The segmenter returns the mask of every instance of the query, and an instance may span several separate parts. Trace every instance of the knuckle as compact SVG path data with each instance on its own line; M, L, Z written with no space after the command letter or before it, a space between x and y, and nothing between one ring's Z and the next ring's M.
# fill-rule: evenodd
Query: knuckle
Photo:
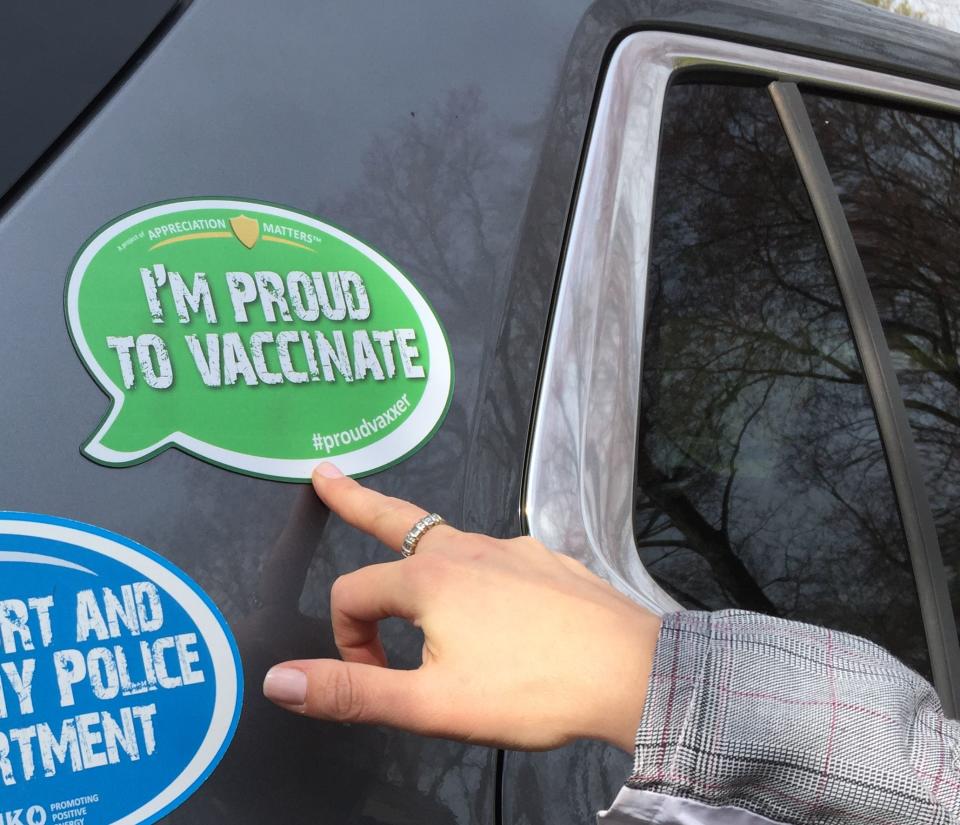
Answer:
M331 612L335 614L342 608L351 602L350 593L361 583L356 577L357 571L352 572L339 575L332 583L330 591L330 604Z
M448 550L456 547L462 536L458 531L446 524L442 524L431 529L424 533L418 544L418 549L427 549L434 550L441 549Z
M554 555L540 541L528 536L522 536L502 541L503 547L512 553L518 554L527 559L534 560L545 558Z
M509 543L480 533L462 533L460 541L455 548L460 558L473 562L486 561L492 559L509 547Z
M581 576L590 577L594 575L587 566L580 561L564 554L558 554L555 555L561 563L570 571Z
M324 685L326 707L332 719L339 722L356 722L363 716L363 695L359 684L348 667L338 667L331 670Z
M406 505L403 501L393 498L387 498L372 516L372 523L375 528L381 528L388 525L395 519L399 512L403 510Z
M414 582L422 588L434 588L445 578L451 562L442 554L414 555L409 560L408 571Z
M520 536L509 541L513 544L524 550L531 551L541 551L545 549L543 544L537 540L529 536Z
M491 556L497 550L496 545L491 542L483 541L473 541L465 546L468 559L474 562L481 562Z
M332 604L336 603L342 599L349 584L347 580L348 573L337 577L332 584L330 594Z

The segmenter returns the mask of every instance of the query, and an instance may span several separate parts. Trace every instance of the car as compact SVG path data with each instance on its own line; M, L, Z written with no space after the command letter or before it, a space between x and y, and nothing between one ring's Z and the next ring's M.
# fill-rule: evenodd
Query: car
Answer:
M52 3L9 12L5 110L17 114L0 179L0 327L3 331L3 510L74 520L149 549L193 583L235 636L243 696L229 734L187 792L130 822L536 823L591 821L631 771L629 755L593 741L542 754L504 752L377 728L326 723L289 716L261 698L260 683L268 667L284 659L337 656L329 621L329 589L337 575L390 558L387 550L328 515L296 467L183 439L153 447L95 449L123 399L84 344L82 279L96 275L83 253L141 241L132 222L165 216L163 241L210 231L231 248L225 268L265 237L304 256L338 238L361 263L324 265L318 282L296 267L234 279L233 319L213 319L198 276L177 286L181 321L232 324L246 303L291 324L324 299L323 321L360 325L386 311L365 298L366 266L403 292L430 343L429 375L452 363L419 431L393 453L354 467L372 488L411 500L462 528L506 537L526 532L579 560L651 609L749 609L841 628L881 643L935 683L948 715L956 716L960 687L957 629L960 456L957 235L960 207L960 37L844 0L567 1L509 4L157 1L78 8ZM344 386L358 351L386 375L389 346L397 380L419 380L413 340L390 315L390 339L284 339L288 360L271 371L252 349L218 352L259 405L276 374L288 384L323 380L308 347L326 348L331 385ZM26 774L23 764L13 774L47 817L97 802L54 807L106 781L107 794L135 796L136 781L105 766L70 779ZM173 386L152 323L179 323L147 312L115 334L111 352L154 392ZM277 392L262 410L226 404L204 421L214 435L260 438L292 426L291 396ZM393 666L417 667L422 645L417 629L390 620L382 629ZM318 462L362 437L339 425L314 440L307 457ZM125 289L174 289L170 266L131 272ZM111 592L115 622L134 621L134 590ZM199 370L214 382L214 357L198 335L190 345ZM188 209L223 209L223 225L186 226ZM157 726L157 752L189 724L172 716ZM106 289L93 308L111 324L125 311ZM417 403L383 408L385 428ZM352 405L344 392L318 418ZM337 362L339 341L361 348Z

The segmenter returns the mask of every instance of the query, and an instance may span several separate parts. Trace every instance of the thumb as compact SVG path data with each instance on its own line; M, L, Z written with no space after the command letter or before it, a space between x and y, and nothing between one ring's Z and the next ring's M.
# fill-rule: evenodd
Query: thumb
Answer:
M272 667L264 679L263 692L266 697L285 709L318 719L354 723L383 724L425 735L440 736L453 734L445 730L441 713L445 703L435 699L430 680L422 670L398 670L367 664L328 659L291 661Z

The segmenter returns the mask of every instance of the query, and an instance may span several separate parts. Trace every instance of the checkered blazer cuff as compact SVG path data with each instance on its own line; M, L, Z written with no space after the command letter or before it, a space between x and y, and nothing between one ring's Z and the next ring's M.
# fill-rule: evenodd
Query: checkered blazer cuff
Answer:
M626 786L718 806L735 806L779 822L803 825L960 824L960 725L944 718L936 694L928 683L881 648L861 638L823 628L742 611L672 613L665 616L658 641L642 720L637 734L635 766Z

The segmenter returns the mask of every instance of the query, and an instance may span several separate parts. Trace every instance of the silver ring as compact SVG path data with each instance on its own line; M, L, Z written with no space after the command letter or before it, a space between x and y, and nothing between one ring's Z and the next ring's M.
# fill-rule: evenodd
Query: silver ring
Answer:
M431 513L417 521L406 535L402 543L400 552L404 558L408 558L415 553L417 545L425 533L434 527L446 523L442 517L435 513Z

